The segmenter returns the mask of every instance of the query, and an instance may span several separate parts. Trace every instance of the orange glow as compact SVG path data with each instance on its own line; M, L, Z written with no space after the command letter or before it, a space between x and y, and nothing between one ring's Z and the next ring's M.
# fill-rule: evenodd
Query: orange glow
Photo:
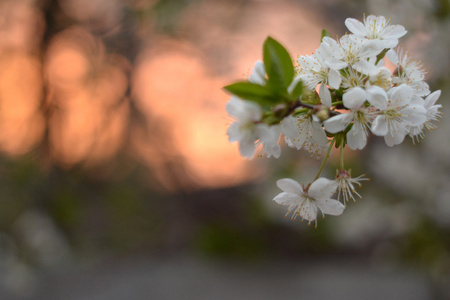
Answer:
M53 155L62 163L69 166L78 163L93 164L110 159L119 149L122 144L128 115L128 101L118 104L124 99L128 82L121 63L123 59L117 56L105 54L103 44L86 31L78 27L74 27L61 33L54 38L47 54L46 72L51 93L50 101L54 108L53 114L50 118L50 141Z
M230 145L226 133L227 127L233 121L226 115L225 106L230 97L221 88L235 80L245 79L257 59L262 59L262 45L268 34L277 39L289 49L293 58L301 54L310 54L319 46L321 29L312 13L291 2L285 1L252 2L245 6L235 2L199 1L182 11L172 29L185 39L158 36L153 32L149 32L148 46L141 49L133 67L123 56L109 53L101 38L94 36L88 29L111 29L115 26L120 26L123 15L123 6L120 1L93 0L80 5L79 1L60 0L61 9L85 26L71 26L51 37L44 60L45 96L43 90L42 67L33 57L8 52L2 58L0 91L1 95L0 148L12 154L26 153L43 138L44 129L48 130L48 140L52 157L67 168L77 164L92 166L112 159L127 141L137 157L153 168L155 177L169 188L177 188L177 183L170 183L171 171L167 166L186 164L187 170L181 177L199 187L211 187L228 186L254 179L263 174L265 159L249 161L240 157L236 142ZM34 48L41 37L42 21L32 6L27 6L24 17L36 14L33 20L24 31L19 23L11 21L12 26L8 35L11 39L7 45ZM131 101L147 119L147 128L139 128L130 117ZM127 93L130 84L133 92L130 99ZM130 83L127 72L131 70L132 78ZM14 41L15 31L21 35ZM230 20L234 23L238 26L230 26Z
M200 184L204 186L227 186L255 176L246 172L247 162L241 159L235 145L228 143L226 136L226 127L228 122L224 107L228 98L221 90L221 86L225 85L227 81L209 77L196 50L187 44L172 41L165 44L163 53L148 52L143 54L137 66L134 77L135 84L134 88L139 105L144 112L162 117L168 121L162 122L161 126L168 122L166 128L173 136L177 151L185 157L188 165L194 172L193 178L198 178ZM154 165L159 163L160 158L149 152L149 161Z
M42 89L41 66L37 59L31 57L25 54L18 53L10 54L0 57L0 88L0 147L10 155L19 155L27 152L41 139L44 127L43 117L38 111L42 95Z

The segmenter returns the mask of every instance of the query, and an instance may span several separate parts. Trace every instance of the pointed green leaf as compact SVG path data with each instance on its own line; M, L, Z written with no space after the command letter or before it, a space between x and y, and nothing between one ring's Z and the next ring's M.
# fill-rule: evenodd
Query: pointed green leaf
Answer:
M321 41L322 41L324 37L331 37L331 35L326 29L322 29L321 36Z
M296 100L302 95L303 89L303 82L300 80L296 85L291 94L292 100Z
M384 50L380 52L376 57L376 63L374 64L378 64L379 61L384 58L385 54L390 50L386 48L387 49L382 49Z
M266 70L268 77L268 81L267 85L276 90L286 90L292 80L294 76L294 69L291 57L285 48L278 42L272 38L268 37L265 42L263 46L263 58Z
M238 82L224 87L225 90L243 99L253 101L259 104L264 105L273 105L277 102L278 98L268 87L246 81Z

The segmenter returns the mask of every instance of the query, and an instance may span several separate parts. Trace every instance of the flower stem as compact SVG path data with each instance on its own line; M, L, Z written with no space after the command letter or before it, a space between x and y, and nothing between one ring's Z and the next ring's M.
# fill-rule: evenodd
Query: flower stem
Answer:
M305 109L305 111L314 111L314 110L317 106L315 105L304 103L299 100L297 100L289 105L284 113L283 118L288 116L291 114L296 112L297 108L303 108L299 111L303 112L303 109ZM329 115L331 116L335 116L340 114L341 113L331 110L329 110Z
M333 147L336 137L334 137L330 143L329 147L324 158L317 174L313 181L317 180L319 177L324 167L326 162L330 155L332 147Z
M344 148L344 137L342 137L340 147L340 169L343 170L344 170L344 150L343 152Z

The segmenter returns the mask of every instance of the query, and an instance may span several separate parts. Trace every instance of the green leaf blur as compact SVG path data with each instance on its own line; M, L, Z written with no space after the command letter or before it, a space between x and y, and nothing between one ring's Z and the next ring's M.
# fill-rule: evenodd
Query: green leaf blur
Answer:
M266 70L268 77L268 81L267 85L274 89L283 90L287 90L287 88L291 83L295 73L293 65L292 60L287 50L278 42L272 38L268 37L265 42L263 46L263 58Z
M238 82L224 87L224 89L233 94L243 99L253 101L259 104L264 105L272 105L277 102L278 98L274 92L267 87L249 82L245 81L241 81L243 82Z

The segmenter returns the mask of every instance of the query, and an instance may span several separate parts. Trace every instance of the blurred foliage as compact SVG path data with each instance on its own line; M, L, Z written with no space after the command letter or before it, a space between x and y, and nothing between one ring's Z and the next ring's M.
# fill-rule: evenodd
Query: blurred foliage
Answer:
M435 13L438 18L443 19L448 18L450 14L450 1L446 0L435 0L436 4L436 6Z

